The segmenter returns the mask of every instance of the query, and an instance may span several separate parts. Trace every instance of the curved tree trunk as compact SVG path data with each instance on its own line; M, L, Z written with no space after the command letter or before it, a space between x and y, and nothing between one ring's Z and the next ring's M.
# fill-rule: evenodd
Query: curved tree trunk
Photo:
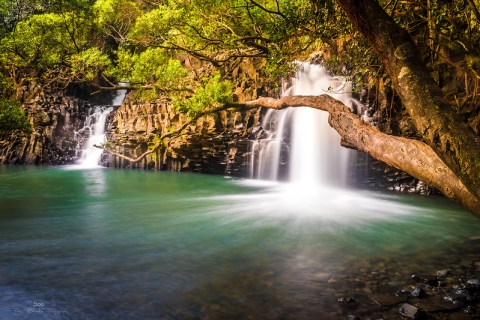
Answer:
M477 198L480 198L480 139L470 127L459 118L456 114L445 102L442 92L429 73L420 55L416 46L407 31L398 26L375 0L337 0L353 24L367 39L377 53L380 59L385 66L405 107L413 120L417 130L424 140L451 169Z
M360 150L365 152L378 159L419 179L425 183L440 190L445 196L458 202L475 215L480 217L480 201L464 185L455 174L436 154L427 144L416 140L384 134L375 127L362 121L357 115L351 113L350 109L337 100L327 95L319 96L287 96L280 99L262 98L242 104L230 104L231 107L265 107L275 109L282 109L288 107L306 106L329 112L329 123L341 136L346 142Z

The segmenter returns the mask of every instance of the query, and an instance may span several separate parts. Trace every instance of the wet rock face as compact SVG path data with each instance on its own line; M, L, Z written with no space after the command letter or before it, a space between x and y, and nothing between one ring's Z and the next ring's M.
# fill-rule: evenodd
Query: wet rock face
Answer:
M76 150L75 131L79 130L83 126L89 106L87 103L79 99L71 97L67 97L59 93L45 93L33 85L24 89L25 94L33 98L27 99L23 107L30 121L34 125L32 134L16 133L0 138L0 164L48 164L53 165L74 163L76 156Z
M201 118L183 130L179 136L164 140L164 145L157 151L148 155L141 162L133 163L116 156L105 154L102 161L108 166L120 168L130 168L153 169L180 171L187 171L245 176L246 170L245 166L249 143L249 137L254 127L259 123L260 110L249 110L244 112L230 111L221 111ZM186 115L176 112L167 101L158 101L151 103L138 103L128 100L114 113L110 120L107 130L107 138L114 146L115 152L135 158L147 151L154 142L155 138L178 128L187 121Z

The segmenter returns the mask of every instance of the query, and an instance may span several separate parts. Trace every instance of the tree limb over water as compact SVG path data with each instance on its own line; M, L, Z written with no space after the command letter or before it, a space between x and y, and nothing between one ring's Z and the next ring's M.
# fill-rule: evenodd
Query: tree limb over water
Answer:
M264 107L279 110L284 108L305 106L329 112L329 123L340 135L345 142L383 162L407 173L429 185L439 190L447 197L458 202L475 215L480 217L480 202L464 185L454 173L427 144L420 141L386 134L381 132L375 127L365 122L339 101L327 95L318 96L287 96L280 99L266 98L261 98L241 104L230 104L231 107Z
M156 143L152 146L147 151L135 158L118 153L104 146L95 146L111 154L134 163L139 162L147 156L163 146L164 139L177 137L195 120L208 114L222 110L231 109L244 110L261 107L279 110L289 107L308 107L329 112L329 124L339 133L343 140L351 146L370 155L376 159L405 172L442 192L448 198L458 202L476 216L480 218L480 202L465 186L455 174L426 143L416 140L386 134L381 132L374 126L365 122L358 116L354 114L344 104L328 95L324 94L319 96L287 96L280 99L268 98L261 98L243 103L230 103L218 108L202 112L173 131L165 133L158 138Z

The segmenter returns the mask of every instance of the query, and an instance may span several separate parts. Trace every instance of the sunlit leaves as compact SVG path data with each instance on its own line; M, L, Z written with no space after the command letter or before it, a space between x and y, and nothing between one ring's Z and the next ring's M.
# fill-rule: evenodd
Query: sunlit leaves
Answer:
M32 128L30 123L27 117L24 112L20 107L20 105L17 101L9 99L0 99L0 135L11 132L16 130L20 130L30 132Z
M119 80L126 81L133 84L150 84L159 88L167 90L176 89L180 88L184 80L188 73L179 60L171 59L163 49L157 48L150 48L140 53L129 53L127 50L121 49L117 52L118 60L118 64L115 69L110 70L110 74L115 75Z
M193 95L188 99L174 98L174 105L177 110L184 112L193 117L204 111L213 110L222 106L223 104L231 102L233 98L232 93L232 84L227 81L222 81L221 76L217 74L205 80L203 85L196 88Z
M71 69L72 75L80 81L85 80L91 81L98 79L102 71L107 70L111 66L111 62L108 56L102 52L97 48L90 48L77 54L74 54L71 58Z
M94 10L96 21L100 28L104 30L104 32L120 42L126 41L125 40L126 35L136 20L141 14L141 12L137 5L134 1L126 0L97 0L94 6Z
M60 64L64 64L69 56L73 54L78 53L88 40L84 28L88 25L88 21L83 21L71 13L61 14L56 14L50 13L48 14L34 15L27 20L18 23L15 32L11 33L2 40L0 44L3 54L7 54L16 66L27 66L32 65L39 69Z
M143 46L161 46L164 42L169 41L169 37L174 37L176 32L176 27L184 16L184 12L180 9L173 7L159 6L158 8L146 13L137 19L136 23L132 29L131 28L130 38L136 43Z

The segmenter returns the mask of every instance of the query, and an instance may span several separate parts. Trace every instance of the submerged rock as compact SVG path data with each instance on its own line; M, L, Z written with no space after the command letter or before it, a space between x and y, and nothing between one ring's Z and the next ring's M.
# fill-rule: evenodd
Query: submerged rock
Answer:
M405 303L400 307L399 312L402 316L412 319L427 319L427 315L425 311L419 308L407 303Z
M412 281L415 283L423 283L432 286L437 286L439 282L438 281L437 277L430 276L426 275L415 275L415 274L411 276Z
M443 278L451 274L449 270L445 269L444 270L440 270L436 272L438 278L439 277Z
M413 297L421 298L425 297L426 293L425 290L419 287L418 287L414 289L410 292L410 295Z
M480 287L480 279L471 279L467 281L467 285L472 286L478 288Z
M469 302L469 300L466 295L460 294L451 294L453 295L448 295L444 297L444 300L450 302L451 302L456 306L460 308L464 308L468 306Z
M380 306L393 306L406 301L406 297L402 296L379 295L377 295L377 296L373 296L372 295L371 300Z
M337 299L337 302L341 304L351 304L356 303L356 300L355 299L350 297L346 298L345 297L341 297Z

